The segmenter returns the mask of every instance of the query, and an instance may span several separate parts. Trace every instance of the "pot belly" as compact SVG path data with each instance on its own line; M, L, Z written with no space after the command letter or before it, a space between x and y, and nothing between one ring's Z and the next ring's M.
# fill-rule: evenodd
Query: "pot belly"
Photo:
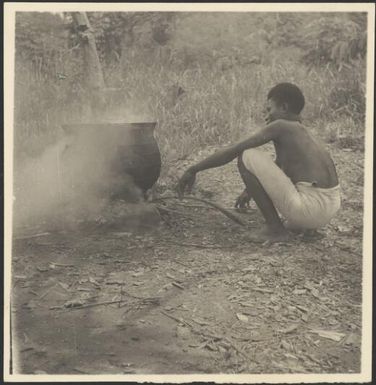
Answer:
M117 155L113 169L120 177L124 173L131 176L135 184L144 192L150 189L156 182L160 176L161 166L161 158L158 146L154 138L152 138L147 143L136 145L126 146L119 146Z
M67 125L66 130L71 136L71 144L64 154L64 158L71 159L71 170L74 175L73 179L84 185L86 184L102 196L118 196L127 201L127 192L135 187L144 193L152 187L159 178L161 169L161 158L159 148L153 134L155 123L128 123L126 124L87 124Z

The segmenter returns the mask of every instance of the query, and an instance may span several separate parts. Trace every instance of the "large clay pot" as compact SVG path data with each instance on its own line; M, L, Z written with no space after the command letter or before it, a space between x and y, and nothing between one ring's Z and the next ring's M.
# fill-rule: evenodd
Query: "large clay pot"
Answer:
M143 122L139 123L117 123L75 124L63 125L64 130L74 139L71 141L72 145L82 150L82 158L91 159L91 169L100 168L104 163L108 164L108 172L112 174L115 178L121 179L124 175L131 176L134 182L144 193L153 186L159 177L161 166L161 158L159 148L154 136L154 130L157 122Z

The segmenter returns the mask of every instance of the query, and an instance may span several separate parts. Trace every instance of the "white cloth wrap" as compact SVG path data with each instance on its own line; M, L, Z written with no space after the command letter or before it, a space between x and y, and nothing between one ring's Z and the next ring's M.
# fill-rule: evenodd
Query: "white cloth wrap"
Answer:
M259 150L254 149L250 149L243 152L242 159L245 166L257 178L272 201L276 209L285 220L285 227L292 229L317 229L329 223L341 206L340 186L338 185L332 188L319 188L308 182L299 182L295 184L290 179L275 163L269 155Z

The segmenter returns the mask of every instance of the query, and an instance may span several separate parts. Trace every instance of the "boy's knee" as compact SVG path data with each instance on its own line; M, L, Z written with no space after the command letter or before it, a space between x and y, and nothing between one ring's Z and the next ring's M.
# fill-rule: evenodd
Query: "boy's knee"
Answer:
M238 157L238 168L241 173L248 172L252 173L252 169L253 168L249 167L251 162L252 165L254 159L258 157L259 151L252 149L248 149L241 153Z
M249 172L253 174L258 175L261 171L261 173L267 170L268 166L272 163L274 166L274 162L270 156L264 152L257 149L250 148L252 149L245 150L242 154L241 161L245 169Z

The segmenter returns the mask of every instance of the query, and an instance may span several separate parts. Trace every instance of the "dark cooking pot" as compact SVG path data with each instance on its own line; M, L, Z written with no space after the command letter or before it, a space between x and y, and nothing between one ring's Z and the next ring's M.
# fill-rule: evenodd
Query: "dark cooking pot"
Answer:
M138 123L99 123L71 124L63 125L63 129L74 138L73 143L83 149L83 152L94 151L92 158L95 158L97 162L108 162L109 166L109 172L120 177L125 174L130 175L133 179L135 183L144 193L152 187L159 177L161 168L161 158L159 148L154 136L154 130L157 122L142 122Z

